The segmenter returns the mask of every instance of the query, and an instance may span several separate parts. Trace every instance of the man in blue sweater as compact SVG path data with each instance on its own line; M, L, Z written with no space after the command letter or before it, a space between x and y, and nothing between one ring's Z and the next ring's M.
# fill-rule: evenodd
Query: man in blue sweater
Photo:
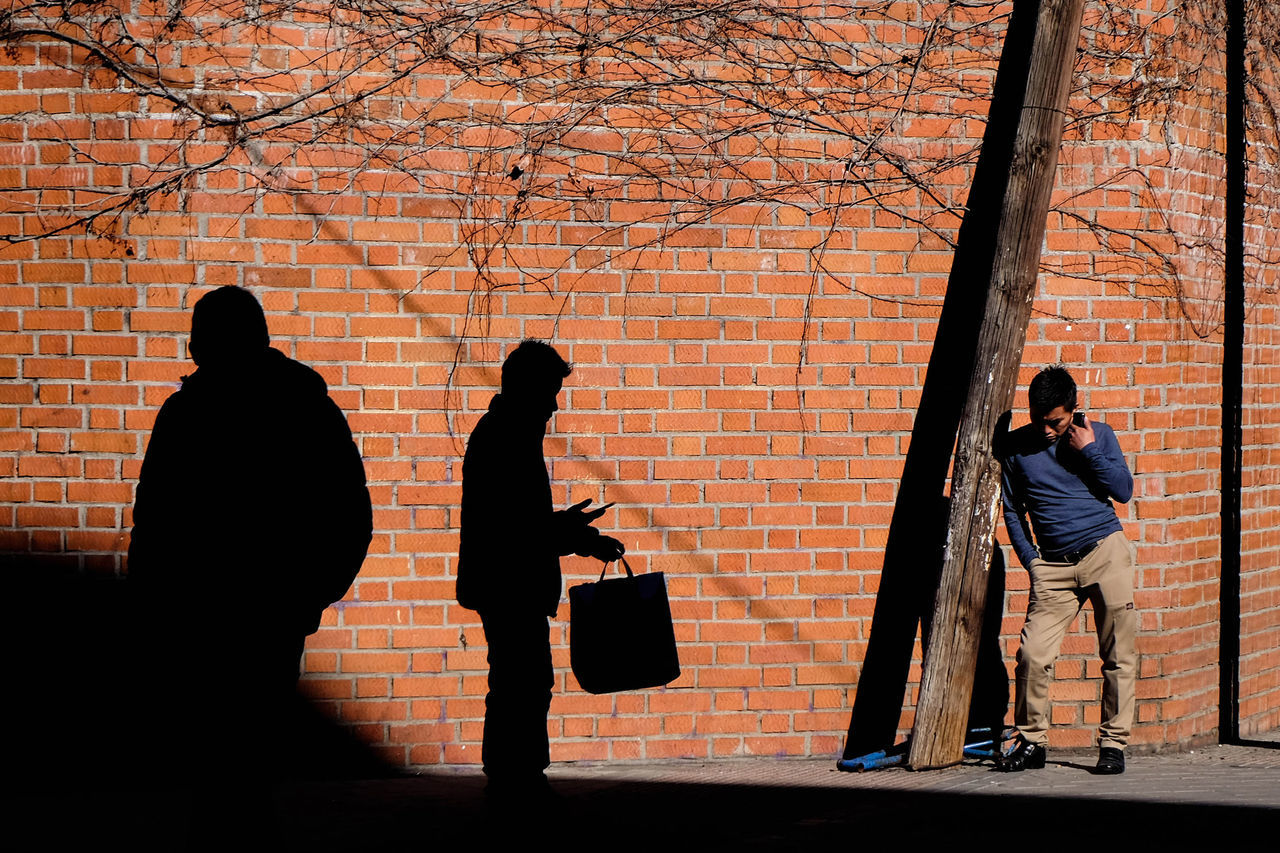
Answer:
M1048 737L1050 673L1067 629L1087 598L1092 604L1103 674L1102 720L1099 730L1100 755L1094 773L1117 774L1125 771L1124 752L1133 719L1136 664L1134 641L1137 621L1133 598L1133 565L1130 547L1111 501L1129 502L1134 484L1112 428L1076 412L1077 386L1065 367L1057 366L1041 370L1029 387L1030 424L1014 431L1002 453L1004 518L1013 549L1031 577L1031 594L1017 658L1015 704L1016 744L999 764L1006 772L1044 767Z

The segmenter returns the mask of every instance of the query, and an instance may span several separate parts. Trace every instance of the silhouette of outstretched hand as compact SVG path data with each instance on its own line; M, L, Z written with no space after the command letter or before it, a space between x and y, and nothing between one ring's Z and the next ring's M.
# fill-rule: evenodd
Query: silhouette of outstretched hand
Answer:
M609 508L613 506L613 502L607 503L593 510L585 510L592 503L591 499L587 499L572 506L564 511L570 524L576 524L588 525L603 515Z

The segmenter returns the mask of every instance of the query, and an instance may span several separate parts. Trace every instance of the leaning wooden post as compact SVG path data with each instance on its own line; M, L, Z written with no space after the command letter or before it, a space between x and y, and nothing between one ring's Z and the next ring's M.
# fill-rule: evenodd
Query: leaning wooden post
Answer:
M1018 0L1013 15L1035 14L1024 99L1017 127L991 269L972 269L972 275L988 281L988 298L960 427L952 479L950 512L941 580L934 606L932 635L926 655L909 756L910 767L927 770L961 762L1000 493L1000 468L993 454L993 442L999 418L1010 409L1028 327L1085 0Z

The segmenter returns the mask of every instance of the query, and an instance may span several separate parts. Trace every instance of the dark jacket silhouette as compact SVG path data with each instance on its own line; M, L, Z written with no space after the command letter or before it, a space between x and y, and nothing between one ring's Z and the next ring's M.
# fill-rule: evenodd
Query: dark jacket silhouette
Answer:
M583 526L570 527L554 509L549 478L542 452L543 424L531 424L523 412L514 411L501 394L495 396L471 435L464 460L460 553L457 582L457 600L465 607L481 612L512 609L529 610L552 618L556 614L562 585L559 557L580 550L595 529Z
M158 415L139 478L128 569L133 580L194 610L225 609L228 620L260 620L301 636L315 631L324 607L344 596L363 560L371 537L371 511L362 463L341 410L329 399L324 381L316 372L268 347L257 359L233 367L203 366L184 380L181 389L168 398Z
M459 560L456 592L459 603L480 613L488 649L489 674L482 758L491 786L523 796L546 781L542 771L550 763L546 721L554 682L547 618L556 614L561 592L560 556L573 553L614 561L626 550L619 541L599 533L589 524L608 507L587 511L588 500L560 512L553 509L551 486L541 448L547 423L557 409L556 397L571 368L548 343L527 339L512 352L502 369L502 388L472 432L464 458Z
M158 634L185 649L183 659L169 658L174 668L232 680L241 691L292 689L304 637L316 629L324 608L344 595L359 569L371 539L372 513L361 460L342 412L330 398L318 373L270 348L265 318L254 295L238 287L224 287L203 296L193 312L190 348L198 367L164 403L153 428L137 486L128 573Z
M318 373L270 348L262 307L248 290L226 286L203 296L193 312L190 352L198 367L162 405L148 444L137 487L128 571L140 602L143 667L156 698L148 704L148 726L158 748L193 744L182 760L196 765L191 843L202 849L222 849L256 835L270 825L270 799L264 781L298 766L307 748L295 693L305 636L317 629L323 610L346 593L361 565L371 539L372 513L362 462L345 419Z

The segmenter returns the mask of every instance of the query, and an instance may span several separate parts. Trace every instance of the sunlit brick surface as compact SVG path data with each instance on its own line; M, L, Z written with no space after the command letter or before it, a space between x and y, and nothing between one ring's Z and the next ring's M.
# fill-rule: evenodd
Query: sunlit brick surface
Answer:
M208 117L252 113L362 61L345 125L313 121L235 142L235 124L209 125L48 36L0 41L0 286L0 549L40 569L124 573L133 489L155 412L184 374L191 305L212 286L242 284L264 302L275 345L322 373L360 443L375 505L375 540L356 585L307 643L305 691L397 763L478 762L486 666L479 619L453 602L462 450L495 388L504 351L524 336L548 338L576 365L545 445L557 501L616 501L599 526L623 540L636 570L666 572L685 673L669 689L600 697L580 692L568 670L567 602L552 630L558 682L550 719L556 760L838 753L867 643L890 516L984 120L1007 5L780 3L821 25L835 83L778 67L774 117L727 94L710 109L674 83L633 98L590 102L579 123L536 136L530 115L563 107L554 90L499 82L516 71L428 61L404 78L354 48L332 52L340 27L283 3L119 3L141 39L155 38L173 7L190 16L154 49L170 85ZM1135 500L1119 511L1137 554L1141 626L1136 743L1177 745L1209 736L1217 726L1222 202L1222 63L1211 39L1166 56L1161 46L1189 7L1152 1L1090 8L1021 382L1046 363L1066 362L1084 387L1083 407L1115 428L1136 478ZM1242 725L1246 734L1280 725L1280 336L1275 128L1253 125L1245 372ZM555 34L541 58L614 83L631 73L619 53L578 60L566 27L598 13L566 1L543 16L478 16L475 28L438 24L485 56L514 31ZM1089 745L1101 682L1088 610L1069 633L1056 672L1053 744ZM787 42L767 3L737 17L769 25L724 36L777 59ZM703 44L674 25L656 27L644 67L659 80L681 45ZM1011 569L1003 637L1010 665L1027 600L1027 576ZM732 61L729 50L705 54L708 76L744 80L773 66ZM880 62L866 104L835 102L874 55ZM112 200L186 169L170 188L111 212ZM1279 98L1274 70L1260 65L1251 99ZM268 28L238 22L248 6L284 10ZM587 559L564 559L567 584L599 574ZM918 672L918 649L902 725L909 728ZM711 28L718 19L700 12L687 26Z

